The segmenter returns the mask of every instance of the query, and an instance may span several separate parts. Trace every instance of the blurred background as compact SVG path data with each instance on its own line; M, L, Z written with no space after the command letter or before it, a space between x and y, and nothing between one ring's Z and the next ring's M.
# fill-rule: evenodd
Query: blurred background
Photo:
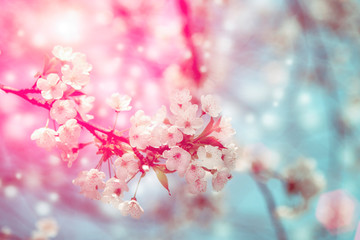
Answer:
M250 171L242 168L246 158L239 159L237 171L221 193L209 193L199 196L187 196L179 176L171 176L168 181L173 194L170 198L154 177L146 177L139 188L138 200L146 212L139 221L121 216L119 211L103 203L85 198L71 182L80 171L94 167L100 158L93 146L81 152L71 168L61 161L56 151L50 152L40 148L29 138L32 132L46 124L48 112L10 94L0 93L0 239L27 239L35 228L35 222L44 217L53 217L59 224L58 239L283 239L354 239L359 220L358 212L360 157L359 137L360 119L360 27L360 0L132 0L76 1L58 0L0 0L0 83L18 89L31 87L36 80L33 76L43 68L45 55L50 53L55 45L68 46L87 55L88 62L92 64L91 81L84 91L96 99L91 113L96 117L92 122L110 128L114 120L114 113L105 103L105 99L115 91L133 97L131 114L140 109L151 115L166 102L173 88L189 88L194 96L211 93L221 97L224 115L231 117L233 126L237 131L236 140L242 148L249 149L269 165L272 171L280 173L300 158L311 158L317 163L316 171L325 177L326 187L309 201L308 208L293 218L273 218L268 206L297 206L299 197L293 196L279 179L273 178L259 185ZM130 114L121 114L118 123L119 129L127 127ZM333 218L340 219L331 228L323 222ZM325 213L318 210L325 207Z

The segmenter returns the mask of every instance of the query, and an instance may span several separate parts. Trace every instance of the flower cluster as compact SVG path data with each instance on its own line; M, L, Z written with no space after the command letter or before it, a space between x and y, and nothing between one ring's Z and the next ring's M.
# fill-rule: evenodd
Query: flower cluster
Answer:
M286 190L289 195L300 195L303 200L302 204L291 208L283 206L284 207L279 207L277 211L280 216L285 217L293 217L299 214L308 208L309 201L312 198L325 188L326 183L323 175L315 170L316 164L314 160L308 159L300 159L292 165L287 168L282 175L282 177L285 183Z
M105 173L95 169L83 172L72 182L81 187L81 193L90 198L104 201L121 210L124 215L129 215L138 219L144 211L138 203L135 196L129 201L123 201L123 193L129 190L127 183L138 173L142 173L140 179L145 176L146 172L151 168L155 171L160 182L170 193L166 174L177 172L180 177L184 177L187 183L189 192L195 194L205 192L207 188L207 177L212 176L212 186L215 191L221 191L231 177L231 172L234 168L238 153L236 145L231 142L231 137L235 132L231 127L229 120L220 117L214 118L210 114L219 116L220 108L216 105L213 97L209 95L202 99L202 105L207 107L200 107L196 104L191 103L190 91L185 89L173 93L170 104L170 113L165 106L161 107L153 117L147 116L142 110L138 110L130 119L131 125L128 136L128 141L124 140L120 141L114 137L106 136L106 143L98 143L100 153L105 156L98 165L100 170L101 164L107 160L115 175L105 182ZM114 93L107 102L116 112L129 110L130 99ZM116 156L114 163L110 164L111 156Z
M176 173L186 181L189 192L195 194L206 192L209 181L214 191L221 191L224 187L228 180L232 178L231 172L235 167L235 163L239 155L239 148L231 141L235 132L230 123L230 119L220 116L221 108L218 99L210 94L195 100L188 89L176 90L171 94L169 108L162 106L154 116L147 116L143 110L137 110L130 119L130 127L128 131L119 131L115 129L116 121L113 129L106 129L98 127L88 122L93 117L88 114L91 109L94 98L88 96L81 91L89 81L89 72L92 68L82 53L73 53L71 48L56 46L53 50L54 57L46 62L43 72L37 75L38 79L34 87L43 98L38 100L37 104L49 110L50 116L58 125L57 131L48 126L35 130L31 137L41 147L48 149L56 147L61 151L62 160L68 161L70 167L77 156L79 150L84 144L78 143L82 127L87 130L95 137L93 142L98 148L98 154L102 155L96 167L87 171L82 171L72 183L81 187L80 193L91 199L99 200L108 203L121 210L123 214L138 218L142 215L143 211L136 199L136 191L131 201L124 201L124 192L130 191L127 184L137 175L141 175L138 183L152 168L163 187L170 193L167 174ZM105 101L114 110L116 115L123 111L128 111L132 109L130 105L131 98L126 95L115 93ZM108 174L102 171L103 162L108 164Z
M72 52L72 48L66 48L59 46L55 46L52 52L54 57L46 61L43 72L36 75L38 77L36 86L45 101L44 106L48 107L50 111L50 116L59 126L57 132L46 125L46 127L35 130L31 136L31 140L36 140L38 146L51 150L54 146L60 150L62 159L68 163L69 168L77 157L79 147L78 142L81 133L81 129L78 120L86 122L94 117L88 114L93 107L94 97L87 96L79 90L86 86L89 81L89 73L92 67L86 60L86 56L78 52ZM77 115L80 118L76 119Z

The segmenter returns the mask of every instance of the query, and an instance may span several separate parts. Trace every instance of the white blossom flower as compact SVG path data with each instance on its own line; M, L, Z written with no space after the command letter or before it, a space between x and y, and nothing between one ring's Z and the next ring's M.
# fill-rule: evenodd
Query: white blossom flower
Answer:
M231 170L235 169L238 161L240 157L240 149L236 144L232 143L225 146L227 148L222 149L223 159L225 167Z
M183 104L190 101L192 98L191 94L190 93L189 89L185 89L181 90L176 90L171 94L170 99L171 103L182 104Z
M191 158L191 157L190 153L183 149L179 147L176 146L170 149L171 150L164 151L163 156L166 160L166 166L168 170L172 171L177 170L180 177L183 177L189 165Z
M186 108L182 114L176 116L175 124L174 125L178 127L184 134L191 135L195 134L197 129L198 129L202 127L204 122L202 118L197 117L196 114L198 107L197 105L191 105L187 109Z
M61 71L63 75L62 77L62 81L77 90L79 90L83 88L83 87L87 85L90 80L89 74L83 72L83 70L79 68L74 67L72 68L68 65L64 65L63 67L62 65Z
M36 232L33 233L33 239L36 239L42 236L46 238L52 238L57 236L59 229L59 227L56 220L53 218L43 218L36 222L36 226L37 228Z
M212 183L213 189L216 191L220 191L223 189L225 185L232 177L229 170L226 168L225 168L221 170L216 172L213 176Z
M131 153L126 153L124 154L114 162L114 164L116 168L116 174L117 178L121 179L126 180L130 178L139 171L139 164L137 158L135 158L135 155Z
M137 127L131 127L129 131L129 137L130 145L133 147L140 149L145 149L149 144L151 139L151 135L147 128L144 126L139 126Z
M314 160L308 159L300 159L292 165L287 168L283 174L284 179L286 179L287 183L287 189L290 194L295 194L300 193L304 199L308 199L314 196L322 190L325 186L325 180L322 174L318 173L315 168L316 168L316 164Z
M186 180L188 183L192 183L196 181L197 179L201 179L205 177L205 171L202 167L195 164L191 164L187 170L185 176Z
M70 61L72 58L72 48L70 47L63 47L59 45L58 45L53 48L52 52L55 57L62 61Z
M62 124L66 122L68 120L76 117L77 113L75 109L75 103L71 100L58 100L54 102L50 111L50 115L52 119L56 120L57 123Z
M31 138L31 140L36 140L36 142L38 146L49 150L55 146L56 144L56 137L55 137L57 133L52 129L46 127L44 128L37 129L32 133Z
M196 179L196 180L188 185L188 189L190 193L194 194L198 194L201 193L206 192L207 186L207 182L205 180L201 179Z
M281 217L291 218L297 216L303 212L307 209L309 205L310 199L320 192L325 186L325 180L322 174L318 173L315 168L316 166L315 161L308 159L300 159L292 165L287 168L282 175L283 178L286 184L286 190L289 195L293 195L298 194L304 199L300 204L290 207L286 206L281 206L276 209L276 214Z
M211 145L206 145L204 146L200 146L197 151L197 155L199 159L199 165L200 165L209 169L220 169L224 167L224 162L222 159L222 152L218 148Z
M172 147L183 140L183 134L178 129L176 126L171 126L166 129L167 130L162 131L160 136L160 140L163 144L167 144L170 147Z
M144 211L137 201L136 200L132 200L130 201L126 201L121 204L120 203L120 208L121 212L124 216L128 216L129 214L132 218L137 219L139 219L144 212Z
M336 234L348 231L353 229L355 225L358 221L358 203L356 199L345 191L340 189L322 194L319 198L316 209L316 217L320 224L324 227L330 232ZM359 239L355 237L355 240Z
M81 130L81 128L76 119L68 119L65 124L61 125L58 130L59 137L62 142L69 144L78 144L78 140L80 136Z
M127 111L131 110L132 107L130 106L129 105L131 101L131 97L127 95L120 95L119 93L115 93L111 95L111 97L106 99L107 104L116 111L118 112L123 111Z
M134 127L145 126L149 126L151 123L151 118L145 114L143 110L138 110L130 119L131 125Z
M57 141L57 147L60 151L60 155L62 160L66 162L68 162L68 167L71 167L73 162L77 159L79 153L77 144L70 144L63 142L59 141L58 143Z
M213 117L218 117L221 111L221 106L220 108L219 100L212 95L208 95L204 96L201 96L201 98L202 110L206 113Z
M162 105L161 107L156 113L153 117L152 120L159 123L163 123L167 116L167 111L166 107Z
M211 134L211 136L213 136L219 140L220 142L225 143L236 133L234 129L232 127L230 122L232 118L228 118L222 117L219 125Z
M93 103L95 100L96 99L92 96L89 96L83 95L79 97L76 102L77 102L76 109L79 113L81 117L84 121L88 121L94 118L94 116L89 114L88 114L91 110L93 107Z
M118 208L121 203L123 202L122 198L124 194L124 191L129 191L128 187L125 181L117 178L110 178L106 183L106 185L104 191L103 191L101 200L104 202L112 204L114 207Z
M62 98L63 94L66 89L66 84L62 82L57 74L53 73L52 73L47 76L47 79L39 78L37 81L37 88L41 89L41 94L44 99L49 100L54 99L58 99Z
M189 90L188 89L184 89L182 90L178 90L174 91L170 97L170 111L174 114L178 115L179 114L186 109L191 105L190 101L192 97Z
M104 178L105 180L105 173L101 172L97 169L92 169L89 171L83 171L79 174L77 178L73 180L73 184L81 187L81 189L80 193L84 194L87 198L99 200L101 199L101 195L98 190L103 189L106 185L103 181Z
M80 72L84 74L84 75L88 75L89 73L92 69L92 65L87 62L86 55L82 53L76 52L74 53L73 53L71 57L71 61L73 65L74 69L75 69Z
M151 138L149 144L149 146L151 146L155 148L159 148L162 144L161 139L161 137L164 131L166 131L165 126L162 124L158 125L156 125L156 126L152 128L151 133Z

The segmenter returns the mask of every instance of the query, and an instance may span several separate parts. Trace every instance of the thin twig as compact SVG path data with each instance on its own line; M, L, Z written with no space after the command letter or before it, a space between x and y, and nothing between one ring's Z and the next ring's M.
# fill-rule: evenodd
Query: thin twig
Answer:
M277 236L278 240L285 240L287 239L285 230L280 220L275 213L276 208L276 204L271 192L268 188L267 185L257 180L255 176L252 176L265 200L270 217Z

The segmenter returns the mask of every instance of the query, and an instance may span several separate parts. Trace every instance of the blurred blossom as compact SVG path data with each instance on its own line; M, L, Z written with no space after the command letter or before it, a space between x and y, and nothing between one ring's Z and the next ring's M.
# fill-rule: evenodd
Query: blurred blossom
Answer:
M326 193L325 193L320 196L317 206L316 213L316 217L319 222L330 232L334 234L338 234L345 231L352 231L355 227L355 220L358 216L358 202L349 194L342 190L338 190Z

